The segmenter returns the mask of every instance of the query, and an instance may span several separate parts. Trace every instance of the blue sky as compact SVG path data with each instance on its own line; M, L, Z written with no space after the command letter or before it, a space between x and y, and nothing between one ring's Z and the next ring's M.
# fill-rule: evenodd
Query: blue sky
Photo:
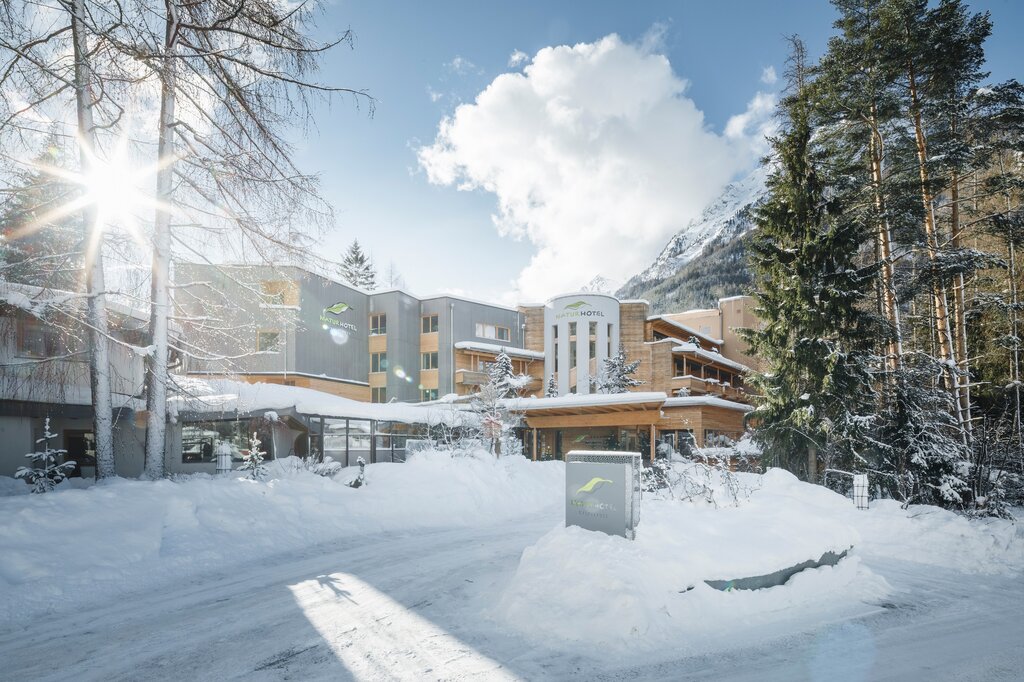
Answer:
M326 59L322 79L346 87L368 88L379 101L373 118L344 100L318 110L315 125L299 142L301 167L321 174L324 191L337 210L336 227L324 237L325 253L339 253L355 237L372 252L381 271L392 261L412 291L423 294L446 290L507 303L557 294L548 287L566 287L588 274L636 271L632 264L650 262L677 224L697 212L718 186L752 166L755 156L747 149L759 135L753 123L742 138L724 139L731 118L750 110L755 95L771 96L779 86L762 79L766 66L782 73L786 53L785 34L801 34L814 56L824 49L834 15L830 5L823 1L639 3L587 2L548 3L394 2L332 2L320 24L325 37L350 26L356 33L355 49L337 48ZM545 196L545 181L508 180L517 173L545 173L551 166L536 166L528 149L516 160L508 152L525 143L507 128L518 124L495 103L485 123L463 122L458 149L453 148L456 129L438 152L463 170L459 178L442 184L418 160L417 151L436 143L439 124L461 104L470 103L502 73L521 72L541 49L559 45L594 44L615 33L622 44L603 44L609 54L621 53L641 84L649 70L655 97L664 96L665 74L657 59L662 54L686 89L674 97L686 99L711 138L695 141L699 131L678 131L680 185L701 187L643 216L651 195L596 208L592 222L583 206L563 205L571 185L560 185ZM991 11L996 28L987 50L994 80L1015 76L1023 55L1018 38L1024 16L1024 2L994 0L972 6ZM637 130L614 140L605 125L579 134L604 137L605 149L617 149L637 136L656 134L657 115L637 121ZM637 100L647 96L627 73L623 91L606 72L595 71L610 101L627 88ZM561 77L594 55L588 53L550 62L544 73ZM606 166L640 165L651 178L663 175L664 167L628 154ZM617 224L633 222L624 216L637 216L636 239L603 222L601 216L622 207ZM491 217L499 212L496 191L518 203L504 214L505 237L500 234ZM483 146L507 133L511 136L487 158L478 157L472 145ZM555 233L557 229L577 233L582 241L579 255ZM505 78L502 85L511 98L525 85ZM597 152L568 163L593 169ZM558 135L546 127L518 132L527 136ZM529 60L512 68L509 57L518 50ZM599 197L614 195L609 186L595 189ZM540 252L545 252L528 273L523 271ZM529 222L525 233L508 222ZM469 179L476 189L458 191ZM554 204L541 213L534 203ZM542 96L536 107L551 106ZM496 177L498 187L485 187Z

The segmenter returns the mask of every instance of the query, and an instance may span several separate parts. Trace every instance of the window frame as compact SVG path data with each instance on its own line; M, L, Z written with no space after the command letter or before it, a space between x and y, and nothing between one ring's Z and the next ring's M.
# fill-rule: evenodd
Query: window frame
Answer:
M256 352L280 352L283 350L282 337L282 331L275 329L258 329L256 335ZM276 337L275 347L264 348L260 338L268 334L274 334Z
M439 314L430 314L421 316L421 334L437 333L439 330Z
M371 403L382 404L387 402L387 386L381 386L379 387L371 387Z
M421 370L437 370L439 367L439 351L423 351L421 354Z
M374 336L387 335L387 317L386 313L370 313L370 335Z
M379 352L370 352L370 373L385 373L388 371L387 362L387 351L383 351Z

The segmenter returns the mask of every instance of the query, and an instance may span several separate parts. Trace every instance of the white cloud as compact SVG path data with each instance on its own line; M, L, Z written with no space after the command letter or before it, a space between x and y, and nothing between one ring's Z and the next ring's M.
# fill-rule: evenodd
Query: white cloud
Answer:
M471 61L460 56L456 56L449 62L445 65L447 69L459 75L464 75L472 73L482 73L478 66Z
M436 91L428 85L426 90L431 102L437 102L444 96L443 93Z
M774 132L777 124L773 116L777 102L777 97L773 93L758 92L748 104L746 109L743 113L732 116L728 121L724 131L726 138L749 145L750 149L760 156L767 152L768 147L766 137Z
M761 78L760 77L761 82L767 85L772 85L776 83L778 79L774 66L769 65L763 68Z
M529 60L529 56L523 51L515 49L508 59L508 68L517 68Z
M441 122L435 142L418 150L418 159L430 182L466 190L481 189L496 195L498 209L492 219L500 234L529 239L537 251L517 280L518 294L524 300L539 300L584 285L597 274L620 281L644 268L670 237L696 215L738 173L752 167L759 152L757 137L773 103L770 95L755 97L746 111L731 120L724 135L707 128L703 114L684 93L688 84L673 71L666 57L624 42L615 34L595 42L541 49L522 73L501 74L469 104L463 104Z

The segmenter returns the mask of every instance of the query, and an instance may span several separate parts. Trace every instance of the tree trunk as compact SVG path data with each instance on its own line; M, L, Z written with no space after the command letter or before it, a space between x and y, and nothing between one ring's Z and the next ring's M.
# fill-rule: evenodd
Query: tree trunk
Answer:
M934 199L929 188L929 173L927 167L927 145L922 122L921 110L914 66L912 62L907 62L907 75L911 101L910 112L914 129L919 167L920 185L923 206L927 248L930 261L934 269L938 267L939 253L939 243L933 208ZM957 364L949 322L949 308L945 286L941 281L933 282L934 323L940 359L944 367L944 378L946 386L957 402L957 415L963 438L966 444L967 436L963 413L960 407L960 387L956 371Z
M83 210L86 251L86 285L88 297L87 318L88 323L90 380L97 479L116 476L113 445L113 415L109 350L109 329L105 299L105 285L103 261L103 226L98 223L98 210L94 204L89 204ZM91 72L84 20L85 13L83 0L73 0L64 6L70 12L75 63L75 88L81 171L87 177L98 151L92 109L94 99L91 90Z
M808 449L807 458L807 480L811 483L815 483L817 479L817 447L812 446Z
M970 435L972 428L971 420L969 358L967 343L965 279L962 273L958 273L954 280L954 334L955 350L960 372L958 376L959 392L958 390L959 405L965 430ZM951 246L955 249L961 249L962 239L960 221L959 174L953 170L950 179L951 226Z
M165 40L165 58L161 65L161 105L158 153L159 159L157 178L157 206L154 227L154 245L151 284L151 310L150 327L152 351L147 360L147 403L148 417L145 462L145 477L153 479L164 477L169 344L168 335L168 322L170 311L170 208L173 190L176 78L176 60L172 58L177 38L178 24L173 3L168 3Z
M883 142L877 127L877 106L872 102L870 123L871 129L871 160L872 182L875 206L878 217L877 231L878 251L882 265L880 276L882 281L883 309L885 318L892 328L893 337L888 345L887 366L891 374L901 368L902 364L903 347L902 332L898 302L895 291L891 246L892 241L889 223L885 213L885 203L882 191L882 179Z

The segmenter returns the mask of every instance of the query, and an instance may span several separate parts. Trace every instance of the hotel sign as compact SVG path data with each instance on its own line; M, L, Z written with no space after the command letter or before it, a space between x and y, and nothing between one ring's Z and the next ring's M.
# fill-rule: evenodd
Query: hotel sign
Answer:
M566 466L565 513L566 526L574 525L590 530L632 539L634 526L634 504L639 504L639 500L633 497L635 469L632 460L633 453L575 451L568 454Z
M354 332L358 331L354 324L338 319L339 316L350 309L349 305L342 300L332 305L324 308L320 315L320 321L324 329L331 327L339 328Z
M601 310L595 308L592 304L582 300L577 301L565 304L561 312L556 314L554 319L577 318L584 318L605 317L605 313Z

